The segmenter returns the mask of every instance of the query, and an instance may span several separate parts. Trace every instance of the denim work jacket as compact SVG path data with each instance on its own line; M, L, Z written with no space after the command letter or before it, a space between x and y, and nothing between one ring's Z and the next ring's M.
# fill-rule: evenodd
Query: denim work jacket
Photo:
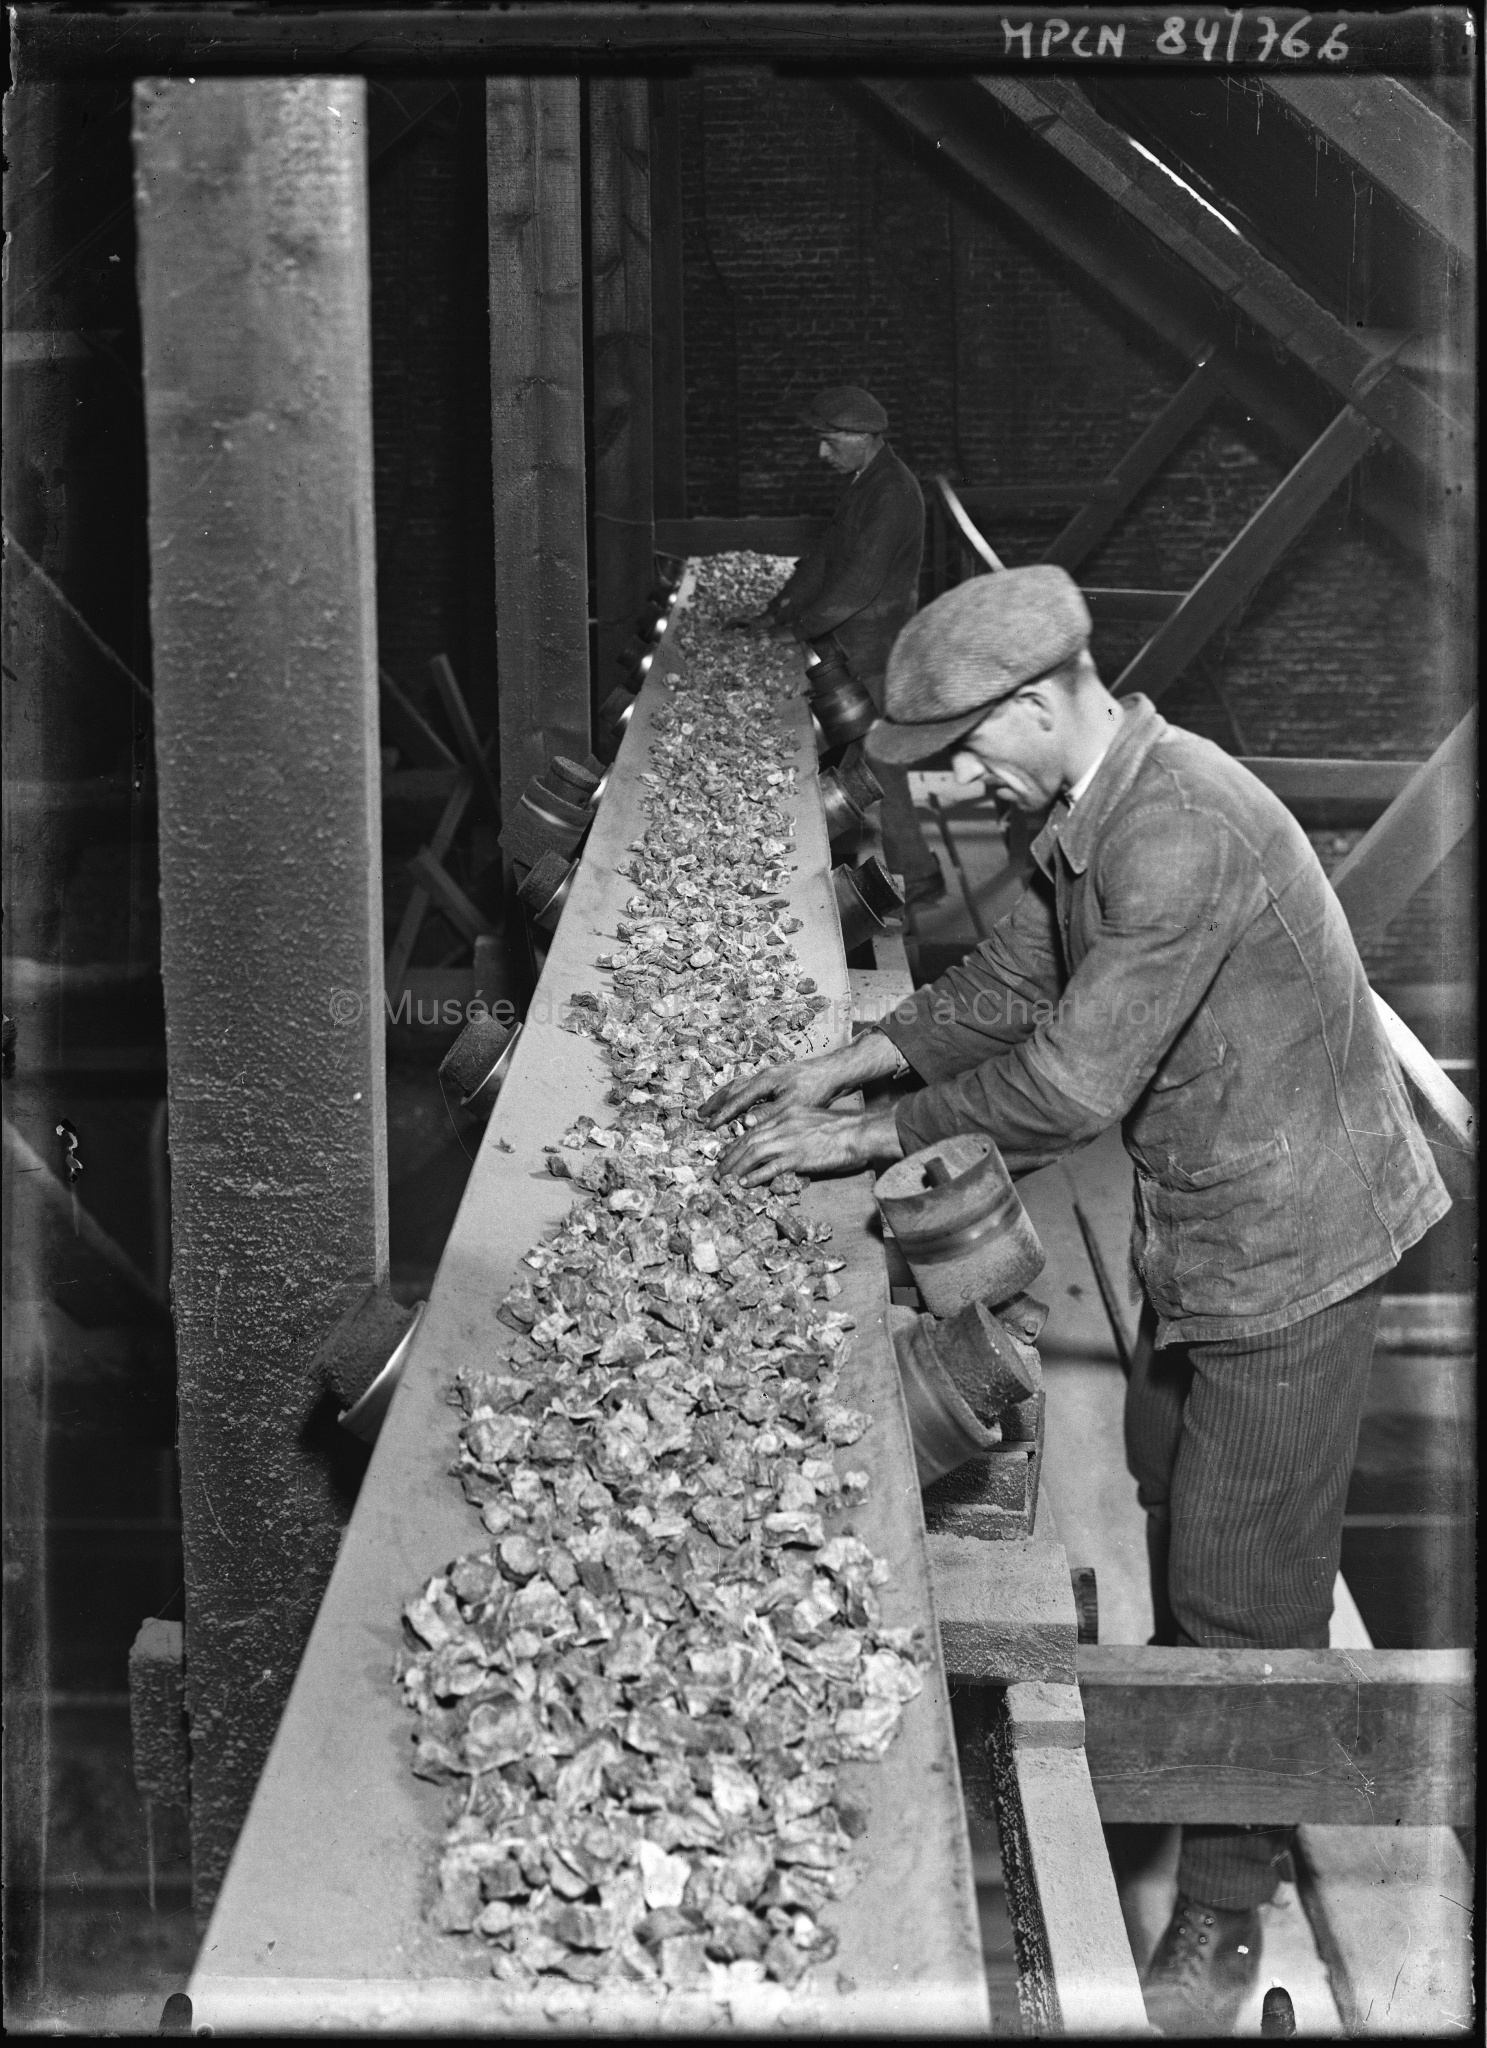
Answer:
M886 444L845 490L824 533L766 609L778 622L791 625L810 642L834 636L854 673L868 686L880 684L894 640L916 609L924 533L924 503L918 480Z
M961 964L911 997L879 1025L928 1085L900 1103L897 1124L906 1152L960 1131L990 1133L1017 1175L1089 1140L1118 1120L1136 1171L1136 1263L1159 1319L1158 1344L1270 1333L1342 1300L1388 1270L1451 1206L1385 1038L1345 915L1300 827L1278 799L1219 747L1168 724L1145 697L1135 696L1082 801L1058 806L1032 847L1037 869L1017 906Z

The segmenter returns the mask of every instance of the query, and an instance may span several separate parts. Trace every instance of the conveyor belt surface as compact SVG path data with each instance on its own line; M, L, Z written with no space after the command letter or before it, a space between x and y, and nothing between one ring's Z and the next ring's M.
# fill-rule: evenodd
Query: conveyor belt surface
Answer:
M801 1216L831 1225L843 1292L834 1304L858 1324L838 1397L872 1419L843 1461L870 1475L864 1502L827 1520L828 1536L847 1524L892 1570L879 1594L885 1626L924 1625L923 1684L883 1761L843 1764L842 1792L866 1818L853 1858L863 1871L857 1889L822 1915L839 1942L834 1958L791 1991L770 1983L719 2001L718 1992L602 1994L554 1977L521 1994L491 1978L489 1952L474 1938L436 1934L426 1920L444 1829L444 1793L410 1773L412 1719L394 1683L402 1603L452 1558L483 1544L479 1521L450 1474L458 1419L448 1400L456 1374L490 1348L494 1315L525 1251L567 1211L574 1189L548 1172L545 1154L582 1113L612 1122L600 1045L560 1026L572 994L600 983L595 964L634 885L619 871L643 824L641 801L660 707L678 667L673 624L644 685L440 1267L416 1349L374 1452L350 1528L190 1985L198 2022L223 2031L505 2031L548 2025L657 2027L794 2025L867 2032L987 2030L988 2021L969 1847L925 1553L918 1486L886 1318L887 1284L867 1175L813 1185L802 1196ZM775 701L795 754L793 867L785 894L804 927L792 940L802 969L827 999L817 1042L846 1036L850 1005L806 703L799 695Z

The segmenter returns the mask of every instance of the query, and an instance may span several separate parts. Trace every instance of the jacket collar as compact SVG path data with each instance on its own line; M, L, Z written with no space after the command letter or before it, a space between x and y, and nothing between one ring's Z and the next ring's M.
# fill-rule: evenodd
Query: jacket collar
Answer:
M1121 724L1081 801L1071 809L1062 797L1032 845L1031 854L1046 877L1052 879L1055 850L1059 848L1075 873L1084 873L1099 835L1112 810L1124 798L1151 749L1168 725L1148 698L1138 692L1125 701Z

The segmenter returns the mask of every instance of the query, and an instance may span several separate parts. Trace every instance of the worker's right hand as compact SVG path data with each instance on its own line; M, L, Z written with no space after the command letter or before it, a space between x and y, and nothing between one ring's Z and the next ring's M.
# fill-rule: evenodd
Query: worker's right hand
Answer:
M893 1074L899 1061L896 1047L882 1033L869 1030L847 1046L794 1063L766 1067L731 1081L698 1107L698 1119L714 1130L738 1117L762 1102L774 1109L825 1107L843 1094Z

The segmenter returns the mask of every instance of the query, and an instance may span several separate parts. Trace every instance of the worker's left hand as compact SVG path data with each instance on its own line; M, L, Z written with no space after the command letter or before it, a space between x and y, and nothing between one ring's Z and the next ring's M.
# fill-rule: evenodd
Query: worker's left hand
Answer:
M838 1107L822 1108L790 1105L766 1114L729 1147L718 1162L719 1174L735 1176L746 1185L761 1185L781 1172L792 1171L811 1176L852 1171L904 1157L892 1103L861 1111Z

